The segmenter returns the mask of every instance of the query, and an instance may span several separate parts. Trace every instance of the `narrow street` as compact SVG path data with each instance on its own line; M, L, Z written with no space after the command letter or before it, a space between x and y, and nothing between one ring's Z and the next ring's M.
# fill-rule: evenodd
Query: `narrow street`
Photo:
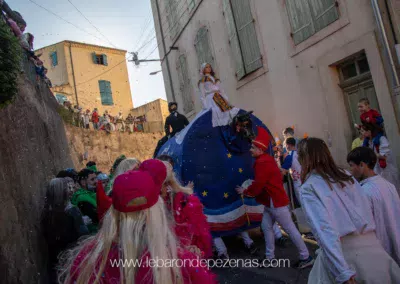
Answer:
M218 275L218 279L221 284L251 284L255 283L272 284L282 284L287 283L306 284L311 268L307 268L302 270L298 270L293 268L252 268L241 267L237 268L217 268L212 271ZM244 249L243 243L240 238L234 238L224 238L230 254L230 258L235 259L244 259L248 258L248 254ZM294 265L298 259L296 248L290 240L288 240L285 248L276 247L276 257L279 259L289 259L291 265ZM256 245L259 250L258 255L252 258L261 258L265 250L264 240L260 234L253 234L253 239ZM314 257L315 255L316 246L305 243Z

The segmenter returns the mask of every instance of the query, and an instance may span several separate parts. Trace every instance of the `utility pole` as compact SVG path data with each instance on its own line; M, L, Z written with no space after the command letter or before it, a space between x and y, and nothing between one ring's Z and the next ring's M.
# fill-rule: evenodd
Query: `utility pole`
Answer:
M165 42L163 29L162 25L160 12L158 0L155 0L156 8L157 10L158 20L160 28L160 33L163 46L163 53L165 57L166 61L167 71L168 74L171 91L173 101L176 102L176 100L173 85L170 69L169 60L167 55L166 46Z
M76 100L76 103L79 108L78 94L77 93L76 82L74 68L72 54L71 47L71 43L69 43L69 50L71 66L72 70L72 73L74 88Z

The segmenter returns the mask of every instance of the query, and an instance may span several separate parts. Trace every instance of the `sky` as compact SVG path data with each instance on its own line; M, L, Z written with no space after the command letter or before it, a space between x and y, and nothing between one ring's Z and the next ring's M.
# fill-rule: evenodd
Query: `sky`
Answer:
M12 9L21 13L27 23L26 31L34 34L34 50L65 40L69 40L99 45L112 47L111 43L121 49L127 50L128 52L137 51L142 45L150 40L155 36L154 25L151 8L150 0L32 0L6 0ZM139 66L135 66L133 62L127 62L132 96L134 108L159 98L166 99L162 72L152 76L148 73L161 70L160 62L143 63ZM156 38L139 51L139 59L159 59ZM60 16L64 19L72 23L77 27L69 24L31 2L33 1ZM95 28L75 9L74 4L81 12L96 28ZM88 33L78 29L78 27L88 32Z

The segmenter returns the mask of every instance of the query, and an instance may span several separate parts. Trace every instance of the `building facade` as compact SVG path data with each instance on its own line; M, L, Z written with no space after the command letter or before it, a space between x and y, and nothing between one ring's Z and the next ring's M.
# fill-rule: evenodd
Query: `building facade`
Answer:
M366 97L371 101L372 107L378 109L384 117L386 133L397 156L400 152L400 143L398 115L398 73L399 61L395 54L400 22L396 22L400 1L361 0L170 0L152 0L152 7L162 63L168 101L175 100L179 103L181 112L192 118L202 108L197 91L200 66L203 62L211 63L221 81L232 104L243 109L251 110L275 133L281 133L283 128L294 125L297 136L309 135L324 138L339 164L346 165L346 156L356 135L354 124L360 121L357 107L358 99ZM377 15L381 15L382 25L379 24Z
M139 124L142 124L144 132L164 132L164 127L165 121L169 113L168 106L168 102L162 99L158 99L153 101L132 109L131 114L139 121Z
M85 109L92 110L97 107L101 114L106 110L115 116L121 111L126 116L133 107L129 80L125 56L127 51L117 49L69 41L64 41L40 49L35 51L36 54L42 54L40 58L48 69L48 76L53 85L52 90L57 99L60 101L68 99L72 105L78 105Z

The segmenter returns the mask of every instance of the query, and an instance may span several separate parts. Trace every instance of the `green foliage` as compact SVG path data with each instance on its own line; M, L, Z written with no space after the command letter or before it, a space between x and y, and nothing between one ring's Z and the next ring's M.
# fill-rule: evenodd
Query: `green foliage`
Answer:
M60 116L63 120L65 123L73 125L73 112L70 111L61 106L59 106L57 110Z
M21 56L22 50L19 41L19 39L14 36L7 24L0 19L0 108L12 102L16 95L18 90L17 82L18 74L20 73L21 63Z

